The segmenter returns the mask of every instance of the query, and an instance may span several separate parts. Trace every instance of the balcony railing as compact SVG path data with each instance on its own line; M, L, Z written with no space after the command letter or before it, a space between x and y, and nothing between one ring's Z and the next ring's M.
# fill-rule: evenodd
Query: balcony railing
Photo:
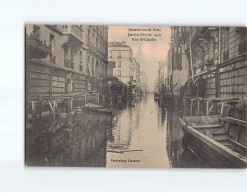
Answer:
M34 49L34 50L38 50L40 52L36 52L37 55L31 57L40 58L46 58L48 54L52 54L51 45L47 45L46 41L44 41L40 40L39 36L32 33L30 35L26 35L26 46L27 48L30 47ZM30 54L33 53L33 49L32 52L29 52Z
M88 42L89 47L98 53L99 53L105 57L106 59L107 57L107 53L105 53L101 50L95 46L90 42Z
M71 33L76 36L82 40L83 38L83 33L82 29L78 26L76 25L72 25L71 28Z
M80 40L81 41L83 41L83 30L77 25L60 25L58 28L65 33L68 33L72 35L76 38Z
M74 69L74 64L72 59L67 59L69 60L64 60L64 66L68 68Z
M239 55L243 54L247 52L247 41L245 41L239 44Z

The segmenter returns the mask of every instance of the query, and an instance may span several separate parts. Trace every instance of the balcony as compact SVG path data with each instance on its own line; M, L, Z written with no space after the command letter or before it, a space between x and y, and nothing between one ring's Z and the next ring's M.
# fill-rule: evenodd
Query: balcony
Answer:
M47 56L47 55L52 53L51 46L51 45L48 46L45 41L40 40L38 35L34 35L32 32L30 35L26 35L26 47L28 58L37 58L35 59L46 58Z
M247 41L245 41L239 44L239 55L241 55L247 52Z
M107 53L105 53L97 47L95 46L90 42L88 42L88 44L89 48L90 48L103 56L107 59Z
M64 60L64 66L68 68L74 69L74 66L73 59L66 59L68 60Z
M57 27L58 28L65 34L67 33L67 34L71 35L78 40L82 42L83 42L83 31L81 27L77 25L59 25L61 26Z

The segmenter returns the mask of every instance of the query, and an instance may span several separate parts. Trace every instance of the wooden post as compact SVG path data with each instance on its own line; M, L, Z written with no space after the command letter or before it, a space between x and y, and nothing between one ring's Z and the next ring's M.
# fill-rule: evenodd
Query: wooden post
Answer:
M220 97L220 83L219 72L218 68L216 68L215 73L215 96L216 98Z
M221 103L221 108L220 115L223 115L224 104L226 103L222 102Z
M97 102L99 105L99 95L101 94L97 93Z
M239 140L240 128L240 124L238 124L236 137L235 140L237 143Z
M53 100L53 119L55 119L56 105L56 100Z
M209 101L208 99L206 103L207 103L206 107L207 106L206 110L206 114L208 117L209 113Z
M191 105L191 117L193 114L193 99L190 99Z
M231 120L227 119L226 132L227 134L229 130L230 121Z
M73 108L73 98L71 98L71 111Z
M197 117L199 115L200 111L200 100L198 98L197 102L198 100L197 105Z
M50 73L48 74L49 76L49 96L52 96L52 81L53 77L52 79L53 75L52 77L52 71L54 70L50 69Z

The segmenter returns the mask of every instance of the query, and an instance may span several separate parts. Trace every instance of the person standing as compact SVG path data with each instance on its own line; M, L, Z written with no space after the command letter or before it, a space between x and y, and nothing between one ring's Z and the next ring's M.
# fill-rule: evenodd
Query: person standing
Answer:
M203 79L201 75L199 75L197 80L195 82L197 92L196 97L200 97L204 98L206 90L206 80L204 78Z

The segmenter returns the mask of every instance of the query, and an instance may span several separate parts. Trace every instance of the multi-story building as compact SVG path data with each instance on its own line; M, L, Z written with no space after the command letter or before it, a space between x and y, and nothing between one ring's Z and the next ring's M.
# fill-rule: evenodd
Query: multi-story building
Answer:
M168 60L167 75L166 83L168 87L173 94L173 95L178 96L180 91L180 87L185 84L188 78L188 71L189 73L188 67L189 69L188 63L188 59L185 55L184 49L184 45L182 44L181 44L179 31L179 27L172 27L171 30L172 36L171 45L167 56Z
M135 82L136 88L136 93L140 93L141 87L140 72L140 65L135 58L132 59L133 65L132 73L134 84Z
M88 73L91 77L90 76L91 80L88 83L88 88L92 90L97 89L99 88L99 84L101 79L105 77L106 77L108 70L108 58L108 26L100 25L87 25L89 26L84 26L87 36L86 45L87 43L87 61Z
M100 79L107 76L108 66L107 56L108 32L108 26L95 26L73 25L26 25L26 96L32 98L39 98L45 96L55 96L67 93L88 91L98 89L94 86L99 83Z
M147 91L147 83L146 76L145 72L141 71L140 72L140 76L141 90L143 92Z
M247 28L243 27L177 27L171 27L172 33L172 40L170 49L168 53L168 76L170 81L169 85L173 88L173 95L179 95L179 88L189 79L195 80L200 74L206 80L207 84L206 97L234 98L238 98L242 99L247 97L247 88L246 90L247 80Z
M158 78L157 89L160 90L160 89L162 85L162 84L166 85L167 71L167 64L165 60L162 60L158 62L159 67L158 72Z
M117 78L125 84L128 84L129 81L132 80L138 79L139 82L139 75L140 66L133 56L133 53L131 47L125 44L127 43L123 42L109 42L108 45L108 60L111 61L115 62L115 67L113 70L113 76L117 77Z

